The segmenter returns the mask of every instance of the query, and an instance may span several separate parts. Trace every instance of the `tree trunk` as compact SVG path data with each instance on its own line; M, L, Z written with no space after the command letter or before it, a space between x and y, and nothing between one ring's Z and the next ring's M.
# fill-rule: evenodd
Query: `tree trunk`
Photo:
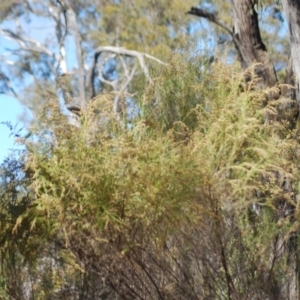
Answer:
M225 24L214 14L200 8L192 7L188 13L189 14L195 15L206 19L220 27L232 36L236 48L238 52L242 67L245 69L256 63L261 64L255 68L256 73L262 80L262 87L272 87L276 84L277 80L276 74L272 63L268 56L266 47L262 41L260 34L258 18L255 8L255 0L232 0L234 20L234 28L233 30Z
M283 9L288 25L290 37L291 57L289 62L289 66L287 72L287 83L294 83L295 88L296 88L295 92L298 106L299 108L300 102L300 0L282 0ZM297 242L292 248L287 250L291 253L289 253L289 271L290 277L288 280L286 287L286 299L292 300L295 299L299 299L300 296L299 291L299 278L298 274L299 270L299 256L297 246Z
M275 85L277 81L276 74L272 63L268 56L266 47L265 46L261 39L258 21L258 17L254 7L256 1L250 0L233 0L233 8L235 25L234 28L234 34L233 38L240 56L241 64L244 69L256 62L262 64L256 70L257 74L262 78L265 85L271 87Z
M283 9L289 29L290 37L291 54L293 67L293 72L295 77L296 97L298 105L300 105L300 0L282 0Z
M282 0L283 9L288 25L290 37L291 57L292 66L293 74L292 82L294 82L296 98L299 109L300 103L300 0ZM290 279L287 286L287 299L299 299L299 278L298 274L299 270L299 256L297 247L297 243L294 249L290 254L289 269L289 273L293 275Z

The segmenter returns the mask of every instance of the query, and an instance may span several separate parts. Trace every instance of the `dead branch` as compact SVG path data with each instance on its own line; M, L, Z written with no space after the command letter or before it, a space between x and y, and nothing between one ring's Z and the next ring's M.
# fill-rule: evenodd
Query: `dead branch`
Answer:
M50 51L40 43L39 42L25 37L20 34L15 33L8 29L0 29L0 34L7 38L8 39L13 40L13 41L18 43L22 50L36 52L45 54L49 56L54 57L54 53Z
M95 91L94 82L96 70L98 59L101 55L101 54L105 52L112 53L122 56L127 56L135 58L138 62L144 74L148 81L152 81L151 80L148 68L145 62L145 57L154 61L160 64L167 65L164 62L148 54L132 50L127 49L122 47L106 46L101 46L96 49L94 56L94 60L89 75L89 81L90 97L91 99L95 97ZM124 69L126 79L134 77L134 73L128 71L128 67L124 67L125 61L120 58ZM127 87L130 81L126 80L126 86ZM105 83L101 78L100 80ZM127 75L130 73L132 75ZM124 87L122 90L124 91Z
M193 7L191 7L190 11L187 12L187 14L189 14L193 15L207 19L213 23L214 23L222 28L226 31L232 36L233 36L233 31L220 21L215 15L204 10L199 8Z

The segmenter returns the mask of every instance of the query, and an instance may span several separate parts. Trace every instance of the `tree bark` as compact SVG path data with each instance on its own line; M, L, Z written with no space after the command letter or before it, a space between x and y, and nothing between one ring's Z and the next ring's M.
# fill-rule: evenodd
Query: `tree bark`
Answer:
M251 0L233 0L234 26L234 41L239 52L242 66L244 69L256 62L262 64L256 68L257 74L262 78L265 85L271 87L275 85L277 81L276 74L272 63L268 56L266 47L262 41L259 28L258 16L254 6L257 1Z
M291 53L293 69L296 91L296 98L299 107L300 103L300 0L282 0L283 9L289 29Z
M256 0L232 0L234 19L234 29L232 30L218 19L216 15L208 12L200 8L192 7L188 14L195 15L206 19L222 28L231 35L239 56L243 69L245 69L256 63L261 64L255 68L256 74L262 79L263 87L273 87L277 82L276 74L272 63L268 56L266 47L262 41L259 28L258 16L255 7Z
M293 83L296 89L295 91L298 108L299 110L300 104L300 0L281 0L286 20L288 24L290 38L291 58L289 65L292 64L292 73L289 67L287 77L291 77L288 83ZM287 287L287 299L299 299L300 294L299 287L299 256L297 247L297 243L294 249L290 254L289 265L289 272L292 276L289 280ZM290 74L293 73L293 76ZM298 118L299 120L299 113Z

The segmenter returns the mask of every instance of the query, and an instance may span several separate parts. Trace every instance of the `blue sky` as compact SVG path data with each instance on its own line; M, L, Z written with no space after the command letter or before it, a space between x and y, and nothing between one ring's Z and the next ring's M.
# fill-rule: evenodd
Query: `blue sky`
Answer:
M15 142L14 137L8 126L1 123L10 123L12 127L17 127L15 128L20 129L25 126L21 120L21 116L27 114L28 115L29 110L17 99L15 97L3 94L0 94L0 164L4 159L4 158L10 155L12 149L19 148ZM5 38L0 35L0 55L7 55L9 60L13 60L9 55L9 49L18 49L18 45L14 42ZM13 30L14 25L12 21L5 21L1 23L0 27L4 29L7 28ZM12 85L17 92L19 91L14 86L13 82Z
M4 122L9 122L13 127L17 126L18 129L24 127L24 125L21 120L21 115L28 111L25 106L21 104L19 100L12 96L9 96L4 94L0 94L0 123ZM0 164L4 158L10 154L10 150L17 148L14 138L9 129L6 125L0 124ZM18 49L19 47L16 43L0 35L0 55L8 55L8 59L12 59L9 55L9 49ZM13 21L3 21L0 26L3 29L7 29L14 30L15 25ZM26 25L25 29L28 29L28 35L34 35L38 37L42 36L41 34L36 32L32 32L31 26ZM35 26L41 25L45 22L38 22ZM24 24L22 20L19 21ZM11 84L14 85L14 83Z
M29 116L30 114L28 109L17 99L11 96L0 94L0 122L10 122L11 126L15 126L19 129L25 126L21 119L21 115ZM53 41L55 26L54 22L42 17L37 17L31 14L31 22L29 23L21 18L19 20L22 25L22 28L26 30L26 36L39 41L43 44L46 39ZM0 164L6 156L10 154L10 149L16 148L17 146L11 133L7 126L0 124ZM8 49L17 49L19 48L18 44L0 35L0 55L9 54ZM15 26L13 21L5 21L0 24L0 28L4 29L7 28L13 31ZM74 61L76 57L72 54L67 57ZM21 92L15 87L12 81L12 85L17 92ZM68 38L66 42L70 47L70 39ZM58 51L57 47L51 50ZM15 59L9 56L7 56L12 60ZM69 66L71 63L69 60L68 62Z
M23 125L19 122L18 118L24 111L25 107L21 105L19 101L13 97L8 96L4 95L0 95L0 122L10 122L12 126L19 124L19 128ZM8 127L0 123L0 162L2 162L5 157L9 154L9 149L16 148L13 136L10 136L10 131Z
M2 94L0 94L0 123L5 122L10 122L12 126L17 125L19 121L18 118L24 111L25 108L22 105L16 98ZM9 155L9 150L15 147L15 142L13 136L10 136L11 132L7 126L3 124L0 124L0 164L6 156ZM7 48L14 49L17 47L10 41L4 38L0 34L0 54L2 55L7 54ZM11 22L4 22L1 24L1 28L10 28Z

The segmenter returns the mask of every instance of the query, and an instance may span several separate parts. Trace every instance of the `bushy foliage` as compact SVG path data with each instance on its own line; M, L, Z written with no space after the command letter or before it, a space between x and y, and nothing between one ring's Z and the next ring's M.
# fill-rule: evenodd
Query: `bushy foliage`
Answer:
M147 299L253 299L257 297L271 299L281 293L290 271L290 261L294 258L293 247L297 240L299 210L296 201L298 191L299 171L297 165L299 153L298 130L291 127L280 114L278 102L264 104L269 91L257 91L255 73L248 69L252 82L245 82L245 73L238 73L234 68L217 64L209 66L197 57L185 62L178 54L166 67L153 71L155 75L151 83L139 85L137 114L128 121L128 115L121 120L112 114L110 95L99 96L93 100L80 120L80 126L74 126L66 116L61 113L58 100L50 97L34 127L30 128L31 138L23 141L27 150L21 159L26 180L23 194L26 204L9 223L1 227L2 260L7 264L13 253L25 266L18 275L23 281L21 298L52 299ZM3 271L8 294L13 283L8 279L13 269L6 267ZM1 203L12 200L6 185L2 185ZM7 219L10 210L2 206L1 212ZM16 180L14 186L20 186L20 181Z

